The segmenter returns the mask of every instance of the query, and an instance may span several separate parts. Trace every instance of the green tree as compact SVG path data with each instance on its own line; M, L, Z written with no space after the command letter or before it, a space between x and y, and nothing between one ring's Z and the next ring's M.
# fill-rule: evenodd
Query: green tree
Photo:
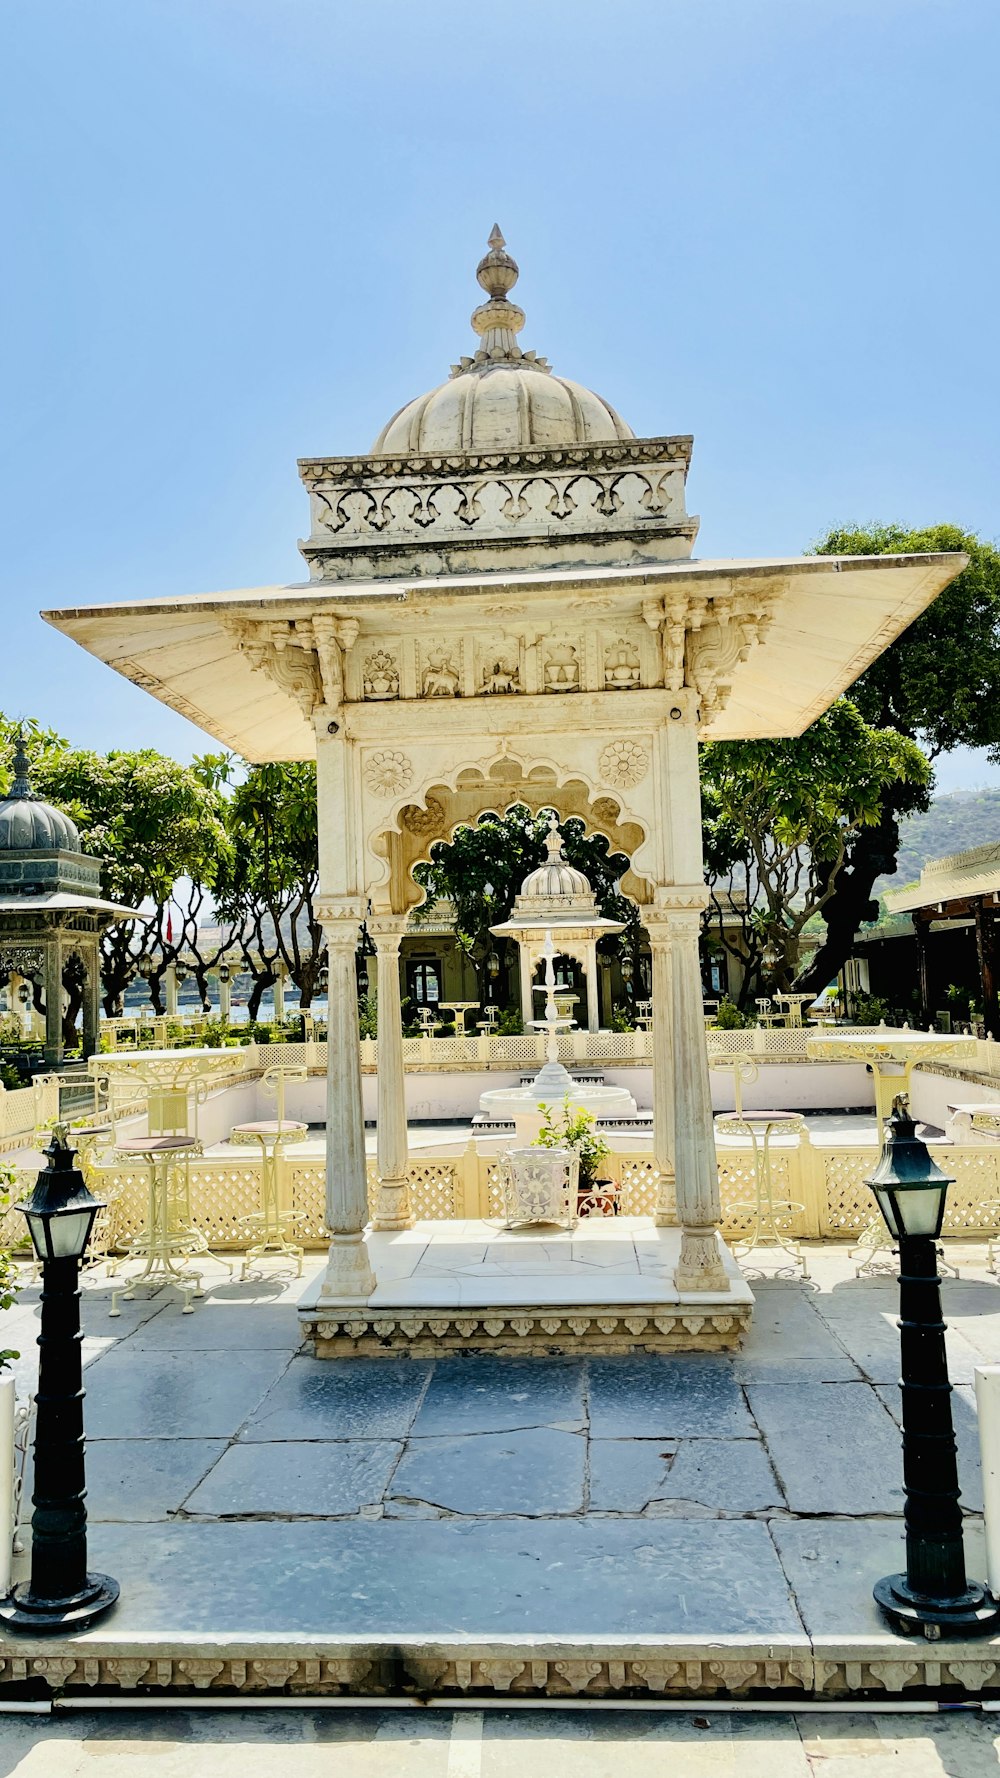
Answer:
M1000 673L1000 550L956 526L942 524L914 531L890 524L832 530L819 544L815 553L855 555L911 554L935 551L968 553L969 564L851 688L851 698L867 722L918 742L932 761L941 753L960 746L989 749L991 758L1000 759L1000 702L995 695ZM896 870L900 816L927 808L927 796L914 798L912 783L902 780L885 784L876 815L854 833L822 909L826 938L797 985L818 991L834 978L848 956L860 925L877 918L876 880Z
M250 765L242 782L234 786L225 810L232 852L216 893L217 913L229 924L253 979L248 1016L256 1018L264 991L276 981L277 965L282 964L299 991L301 1007L308 1008L316 991L325 954L324 936L314 910L318 881L318 851L315 765L305 762Z
M710 889L709 931L722 946L747 964L739 1002L743 1010L755 993L785 991L793 978L800 937L807 923L827 905L856 835L878 822L886 793L924 800L931 769L918 746L892 729L877 729L865 722L852 702L842 698L801 736L790 740L711 743L703 749L701 767L706 875Z
M160 1010L159 988L165 968L183 954L191 938L196 937L200 910L229 861L230 850L222 792L206 783L195 767L184 766L152 750L116 751L104 756L88 751L67 749L42 760L36 773L37 789L76 820L84 849L102 859L101 890L110 900L144 911L143 921L116 924L102 938L102 971L105 1011L113 1012L140 965L148 961L153 1004Z
M494 947L505 957L507 943L493 938L490 928L507 920L524 878L544 861L549 820L547 812L534 815L524 804L515 804L502 815L486 814L474 825L460 826L450 841L441 841L433 847L430 861L414 866L414 878L426 891L425 907L431 908L438 899L449 899L455 908L457 938L476 968L482 997L487 998L486 960ZM618 882L629 866L626 857L611 853L605 836L587 833L584 822L575 816L559 824L566 860L588 877L602 915L626 924L623 940L634 942L639 926L638 909L618 891ZM501 971L500 984L507 980L507 969Z

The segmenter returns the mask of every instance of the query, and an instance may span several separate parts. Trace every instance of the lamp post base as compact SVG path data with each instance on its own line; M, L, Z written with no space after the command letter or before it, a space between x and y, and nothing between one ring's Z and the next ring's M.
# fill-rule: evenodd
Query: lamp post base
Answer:
M929 1640L990 1634L1000 1626L1000 1608L982 1584L971 1581L959 1595L939 1597L922 1594L910 1588L905 1572L883 1577L872 1591L876 1602L898 1632L909 1635L921 1633Z
M41 1635L86 1629L117 1602L119 1595L119 1583L111 1577L100 1574L88 1574L85 1587L75 1595L60 1599L39 1598L32 1595L28 1586L20 1586L0 1602L0 1622L7 1630Z

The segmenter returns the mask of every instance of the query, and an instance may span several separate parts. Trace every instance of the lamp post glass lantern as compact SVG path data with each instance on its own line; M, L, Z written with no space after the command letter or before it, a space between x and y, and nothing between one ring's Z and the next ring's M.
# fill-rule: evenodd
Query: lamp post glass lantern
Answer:
M45 1169L39 1174L32 1196L18 1206L26 1217L34 1250L42 1266L41 1325L39 1337L39 1375L34 1453L34 1480L30 1580L17 1586L0 1604L0 1622L14 1631L43 1634L86 1628L113 1605L119 1596L119 1584L109 1576L87 1572L82 1368L78 1266L85 1253L95 1217L104 1204L89 1192L69 1146L66 1125L55 1125Z
M936 1165L923 1141L919 1139L903 1094L894 1099L885 1146L869 1183L900 1256L900 1339L906 1571L881 1578L874 1588L874 1598L895 1629L908 1634L921 1632L929 1639L992 1633L1000 1622L1000 1609L982 1584L967 1580L944 1324L942 1317L936 1243L942 1225L947 1189L952 1180Z

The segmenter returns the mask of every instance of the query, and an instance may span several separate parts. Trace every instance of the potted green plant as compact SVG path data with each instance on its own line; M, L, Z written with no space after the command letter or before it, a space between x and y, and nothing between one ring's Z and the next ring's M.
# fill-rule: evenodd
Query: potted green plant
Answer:
M599 1179L599 1168L610 1152L608 1144L597 1134L595 1116L580 1107L573 1107L567 1094L558 1111L550 1103L539 1106L543 1119L542 1126L532 1145L554 1148L571 1148L579 1155L579 1190L582 1195L610 1182Z

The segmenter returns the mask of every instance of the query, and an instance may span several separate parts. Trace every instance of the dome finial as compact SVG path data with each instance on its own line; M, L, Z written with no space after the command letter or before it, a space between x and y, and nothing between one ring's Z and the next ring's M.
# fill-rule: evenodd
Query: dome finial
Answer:
M551 861L562 861L562 840L559 830L558 816L553 812L549 818L549 826L545 841L548 856Z
M506 299L519 278L518 264L506 250L506 243L498 225L494 224L488 243L488 251L478 264L476 272L477 281L487 294L488 300L475 309L470 322L483 343L480 351L489 360L520 359L523 355L515 337L526 323L522 308Z
M30 783L30 761L25 743L23 727L19 727L16 734L13 758L14 777L10 792L10 797L22 800L35 800L35 794Z

